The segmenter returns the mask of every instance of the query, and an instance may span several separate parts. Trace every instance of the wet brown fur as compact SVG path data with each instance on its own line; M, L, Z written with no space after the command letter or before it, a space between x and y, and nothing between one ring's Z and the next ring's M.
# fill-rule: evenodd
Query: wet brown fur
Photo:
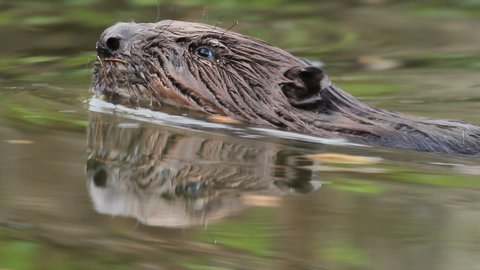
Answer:
M331 83L322 69L312 66L284 51L260 40L208 25L202 24L168 20L149 24L119 23L105 30L97 44L97 50L105 47L105 43L112 37L119 40L119 47L109 51L107 55L101 52L93 72L93 90L113 102L156 109L163 103L239 119L255 124L271 126L327 137L339 137L358 143L435 152L474 154L480 153L480 127L462 122L411 116L374 108L343 91ZM205 59L195 53L200 46L207 46L214 51L215 59Z

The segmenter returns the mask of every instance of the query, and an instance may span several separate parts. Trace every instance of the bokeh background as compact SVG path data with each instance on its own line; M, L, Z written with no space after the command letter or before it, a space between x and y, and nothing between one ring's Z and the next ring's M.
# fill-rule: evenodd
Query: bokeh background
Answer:
M0 269L365 269L479 269L480 235L480 164L477 157L446 156L388 149L323 146L271 137L241 141L229 135L189 130L171 124L164 126L133 120L122 116L100 115L89 108L91 67L95 57L95 42L104 29L119 21L151 22L168 19L195 21L227 28L238 22L232 30L262 39L303 58L322 63L333 81L347 91L375 105L412 114L464 120L480 124L480 0L294 0L192 0L174 1L152 0L0 0ZM219 221L187 228L164 228L144 225L132 218L100 214L94 210L86 182L85 169L91 142L87 142L87 134L94 134L92 123L104 123L113 129L125 123L150 130L146 134L169 134L173 141L211 142L260 153L279 152L260 166L260 172L278 179L297 181L306 178L323 183L321 188L303 196L269 197L247 197L249 207L234 211ZM341 152L351 155L370 155L382 159L378 164L344 164L298 161L298 156L320 151ZM220 160L229 166L252 167L250 159ZM197 162L198 153L169 159L190 164ZM249 179L249 169L242 170L243 176Z

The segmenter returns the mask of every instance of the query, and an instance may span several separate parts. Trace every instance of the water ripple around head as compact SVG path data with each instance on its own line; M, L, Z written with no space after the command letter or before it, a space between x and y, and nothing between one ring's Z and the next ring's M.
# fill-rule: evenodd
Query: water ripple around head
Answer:
M233 132L238 136L246 138L260 138L270 136L290 140L328 145L341 146L358 146L369 147L363 145L351 143L343 139L336 139L324 138L312 135L303 134L270 128L255 126L237 126L211 122L207 120L195 119L187 116L173 115L159 111L153 111L149 109L141 108L131 108L121 105L116 105L105 101L94 96L89 100L89 110L94 112L107 113L118 113L123 117L149 123L173 126L180 128L192 129L206 131L221 130Z

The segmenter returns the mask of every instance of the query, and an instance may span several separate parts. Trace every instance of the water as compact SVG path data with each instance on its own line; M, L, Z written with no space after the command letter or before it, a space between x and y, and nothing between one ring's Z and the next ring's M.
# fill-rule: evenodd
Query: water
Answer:
M192 0L174 4L162 1L32 1L5 1L0 3L0 213L0 268L11 269L440 269L478 269L480 245L480 162L478 157L444 155L353 145L340 140L328 140L269 129L168 114L117 108L90 97L89 64L95 57L94 44L102 30L117 21L153 21L158 17L222 24L226 29L238 19L237 31L261 38L303 57L323 62L330 76L339 86L374 105L413 114L465 120L479 124L480 97L478 73L480 68L479 29L480 2L476 1L368 1L246 1L211 1L207 5Z

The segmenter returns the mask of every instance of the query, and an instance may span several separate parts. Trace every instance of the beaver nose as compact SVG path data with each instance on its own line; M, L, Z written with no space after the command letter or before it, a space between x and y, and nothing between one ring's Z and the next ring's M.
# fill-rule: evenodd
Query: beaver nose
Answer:
M117 37L110 37L105 40L102 40L98 42L96 48L98 56L104 58L110 57L114 57L116 51L120 48L121 44L121 38Z
M104 31L100 39L97 43L97 47L96 47L98 56L104 58L113 57L117 57L121 54L128 53L129 48L140 30L146 27L140 24L132 23L117 23Z

